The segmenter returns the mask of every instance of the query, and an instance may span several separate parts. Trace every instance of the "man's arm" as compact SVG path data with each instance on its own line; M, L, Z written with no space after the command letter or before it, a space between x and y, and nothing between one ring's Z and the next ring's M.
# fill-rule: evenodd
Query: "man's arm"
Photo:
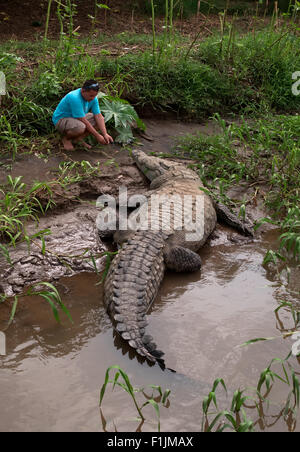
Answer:
M94 136L95 136L96 140L102 144L108 144L113 142L113 140L111 136L107 134L104 118L102 114L98 114L94 115L97 126L101 132L102 134L101 136L98 132L85 117L80 118L76 118L78 119L85 124L87 132L88 132Z
M85 124L86 128L86 130L88 133L94 135L98 142L99 142L102 144L106 144L106 142L105 140L91 124L85 117L81 117L83 118L76 118L78 119Z
M96 114L94 115L96 123L98 128L101 132L107 144L114 142L111 136L107 134L106 126L105 125L105 121L103 116L100 112L100 114Z

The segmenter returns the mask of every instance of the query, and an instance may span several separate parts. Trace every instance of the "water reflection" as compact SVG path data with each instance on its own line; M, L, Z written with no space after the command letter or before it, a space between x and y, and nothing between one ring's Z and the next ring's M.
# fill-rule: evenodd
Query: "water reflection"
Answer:
M56 286L61 294L65 304L71 313L73 325L61 311L60 315L61 324L56 323L49 306L41 297L19 297L19 309L12 326L6 331L7 343L7 356L0 361L0 367L10 368L15 370L28 358L37 357L42 361L50 356L56 358L64 357L70 354L75 355L93 338L111 329L111 323L101 302L103 288L96 285L98 279L95 275L87 273L79 275L75 278L64 278ZM5 325L3 315L1 324Z

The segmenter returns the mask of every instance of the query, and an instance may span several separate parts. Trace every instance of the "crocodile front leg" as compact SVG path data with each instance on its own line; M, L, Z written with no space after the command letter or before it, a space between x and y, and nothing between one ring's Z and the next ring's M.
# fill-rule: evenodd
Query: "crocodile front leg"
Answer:
M229 208L224 205L220 203L215 203L215 208L217 215L218 221L225 223L234 228L239 232L247 236L254 237L254 233L251 227L248 226L239 220L239 218L231 212Z

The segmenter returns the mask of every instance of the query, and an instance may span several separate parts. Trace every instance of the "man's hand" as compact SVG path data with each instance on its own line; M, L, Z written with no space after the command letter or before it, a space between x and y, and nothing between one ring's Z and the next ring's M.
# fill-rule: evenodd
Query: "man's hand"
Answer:
M98 143L103 144L107 144L107 143L102 135L98 134L96 137L96 138L98 142Z
M106 132L104 135L103 133L103 137L105 141L104 145L105 144L109 144L114 142L113 138L108 134Z
M95 116L96 125L96 129L92 126L92 124L85 118L87 117L77 118L86 125L86 134L92 134L100 144L108 144L113 143L113 138L107 133L105 125L104 117L100 114L96 115ZM102 135L96 130L97 128L102 133Z

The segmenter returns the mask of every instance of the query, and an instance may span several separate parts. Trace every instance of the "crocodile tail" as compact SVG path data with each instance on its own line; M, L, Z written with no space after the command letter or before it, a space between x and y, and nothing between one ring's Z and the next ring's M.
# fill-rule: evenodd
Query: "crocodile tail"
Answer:
M141 231L135 233L129 241L125 243L112 263L106 279L104 288L105 292L104 301L110 315L114 323L116 330L129 345L138 354L152 363L157 362L161 365L163 361L160 357L164 354L157 349L152 337L146 334L146 328L147 324L146 315L149 308L158 291L160 285L164 275L165 267L163 254L164 242L161 232Z

